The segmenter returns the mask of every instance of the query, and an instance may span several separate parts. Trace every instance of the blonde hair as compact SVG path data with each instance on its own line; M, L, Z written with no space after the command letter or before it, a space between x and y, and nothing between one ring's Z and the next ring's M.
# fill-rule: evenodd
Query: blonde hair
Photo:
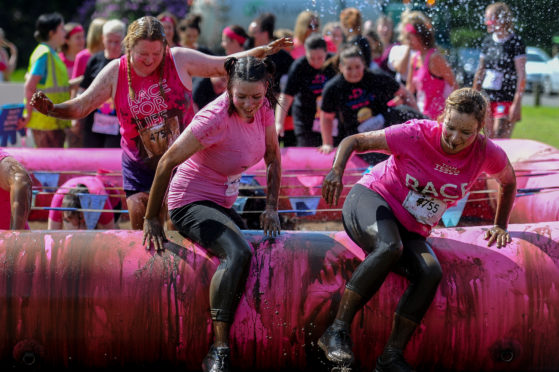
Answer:
M131 58L130 54L131 50L140 40L159 41L163 44L163 57L159 67L159 88L162 98L165 99L164 89L162 84L165 60L166 56L167 43L163 26L155 17L149 16L145 16L136 20L128 27L128 31L123 41L127 57L127 65L128 63L127 73L129 92L129 96L133 101L135 98L135 93L132 86L131 79Z
M86 47L92 54L103 49L102 35L103 26L107 20L103 18L94 18L90 24L87 32L86 43Z
M314 13L309 11L302 11L298 16L295 23L294 32L294 37L303 44L307 36L307 32L309 27L313 19L317 21L317 31L319 27L319 20L318 16Z

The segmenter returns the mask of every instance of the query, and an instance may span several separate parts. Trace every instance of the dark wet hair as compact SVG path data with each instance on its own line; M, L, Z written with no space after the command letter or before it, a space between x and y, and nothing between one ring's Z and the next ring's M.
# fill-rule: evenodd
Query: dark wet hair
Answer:
M484 94L471 88L463 88L453 91L447 99L444 112L439 119L440 121L450 110L454 110L460 113L473 115L478 122L478 131L484 127L487 111L488 101Z
M228 80L227 85L227 90L229 97L228 115L232 115L235 111L235 107L232 98L232 91L233 85L236 81L253 82L265 82L267 103L272 110L278 102L273 91L273 78L275 71L275 64L268 58L262 59L250 56L240 58L230 57L226 59L224 66L227 73Z
M345 60L351 58L356 58L354 57L360 58L363 62L365 65L365 56L364 56L362 51L357 45L353 44L346 44L340 52L339 55L339 62L341 63Z
M39 16L37 20L34 34L34 38L39 42L45 42L49 40L49 33L56 30L60 24L64 22L62 15L56 12L53 13L43 14Z
M273 35L275 27L275 16L271 13L263 13L255 19L254 22L256 22L262 32L267 32L270 40L274 40L274 35Z
M320 34L314 33L315 34L311 34L305 41L304 44L305 50L313 50L322 49L326 51L327 51L327 46L326 42L322 36Z
M72 188L64 195L61 206L63 208L74 208L81 209L81 204L80 199L78 194L83 193L89 193L88 187L84 184L78 184ZM70 217L72 217L79 214L81 212L75 211L64 211L62 212Z

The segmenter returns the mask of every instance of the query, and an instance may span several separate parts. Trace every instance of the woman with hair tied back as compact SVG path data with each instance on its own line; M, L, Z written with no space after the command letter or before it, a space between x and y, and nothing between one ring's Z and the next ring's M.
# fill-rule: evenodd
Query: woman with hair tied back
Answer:
M512 240L506 228L516 193L516 181L514 171L503 150L481 133L488 104L482 94L468 87L452 92L446 101L444 112L438 121L426 120L413 120L381 130L353 135L344 139L338 149L332 168L323 182L322 195L328 204L336 205L343 187L342 178L345 166L353 151L380 151L390 154L389 159L377 165L352 188L343 205L342 217L345 230L350 238L368 254L356 269L346 286L334 322L317 342L329 360L342 364L350 364L353 359L350 330L355 315L379 289L390 272L405 276L411 282L400 300L393 318L392 329L383 353L377 360L375 372L400 371L413 371L402 355L407 344L431 304L442 276L441 267L434 252L426 240L432 228L437 225L446 208L463 198L482 172L493 175L499 183L495 224L485 234L489 246L495 242L499 249Z
M178 137L194 116L191 93L192 89L192 76L206 77L225 74L223 63L227 57L209 56L188 48L177 47L168 48L163 26L155 17L145 16L135 21L129 26L127 34L124 39L125 55L112 61L100 71L91 84L81 95L67 102L55 104L41 92L34 94L31 103L39 112L54 117L68 119L83 118L109 99L113 99L120 127L122 154L123 186L126 193L132 229L141 229L149 192L159 159ZM272 42L268 45L237 54L236 57L251 55L257 57L264 57L291 43L289 40L282 39ZM166 210L162 209L161 220L166 216Z
M280 224L277 210L281 168L280 150L274 124L273 108L277 104L272 88L274 65L269 59L262 60L252 57L239 58L230 58L224 63L228 78L227 91L199 112L188 127L160 160L150 194L144 224L144 244L149 245L152 240L158 252L164 249L165 233L158 218L173 169L177 168L170 185L168 195L169 214L174 225L183 236L200 245L220 258L220 264L212 279L210 287L210 310L213 323L214 343L202 364L203 371L230 371L229 331L246 279L246 275L252 255L251 247L240 230L245 225L232 206L238 196L241 174L264 157L267 168L267 188L266 207L259 220L265 235L274 236L280 233Z

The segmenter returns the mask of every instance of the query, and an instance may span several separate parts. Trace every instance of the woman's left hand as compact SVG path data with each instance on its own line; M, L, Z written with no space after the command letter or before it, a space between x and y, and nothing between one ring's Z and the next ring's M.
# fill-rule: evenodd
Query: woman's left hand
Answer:
M489 240L488 243L488 247L492 245L495 241L497 244L497 249L505 246L512 241L512 240L508 232L504 229L498 226L494 226L487 231L486 230L485 236L485 240Z
M293 46L293 42L292 39L288 38L283 38L272 41L268 44L267 45L262 47L262 54L257 57L263 58L269 55L275 54L275 53L279 52L280 49L287 48Z
M267 209L260 215L260 226L263 230L264 234L269 237L274 237L279 235L281 227L279 217L277 210Z

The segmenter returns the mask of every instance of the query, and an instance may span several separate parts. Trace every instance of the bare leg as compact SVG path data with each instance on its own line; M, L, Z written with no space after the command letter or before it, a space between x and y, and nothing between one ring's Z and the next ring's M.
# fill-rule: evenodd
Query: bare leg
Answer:
M500 119L495 119L495 137L493 138L509 138L511 137L513 128L515 123L509 121L508 118L498 118Z

